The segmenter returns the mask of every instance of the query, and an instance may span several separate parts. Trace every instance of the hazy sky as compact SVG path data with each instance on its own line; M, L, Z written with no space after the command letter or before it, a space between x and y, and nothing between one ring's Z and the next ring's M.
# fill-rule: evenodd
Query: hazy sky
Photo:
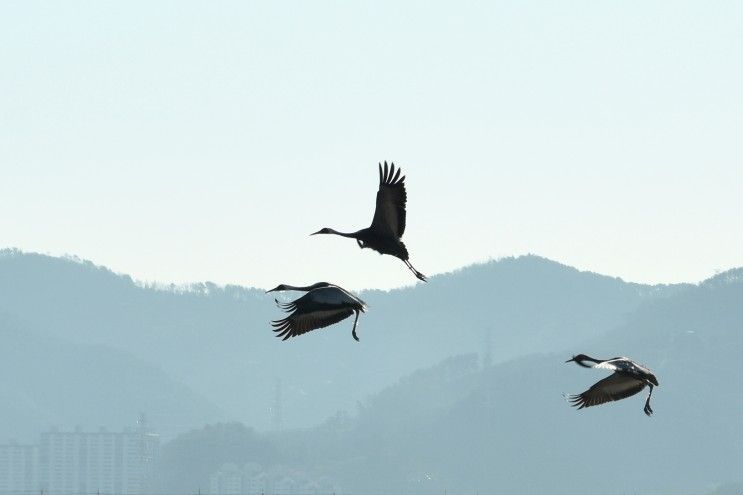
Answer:
M167 282L210 281L264 286L330 280L352 288L397 286L415 281L401 261L358 248L351 239L307 235L325 226L354 231L371 223L379 160L394 160L408 176L408 224L405 240L416 268L429 275L490 258L533 252L577 267L642 282L698 281L721 269L743 265L743 15L742 2L598 2L578 2L314 2L2 2L0 16L0 246L54 254L74 254L143 280Z

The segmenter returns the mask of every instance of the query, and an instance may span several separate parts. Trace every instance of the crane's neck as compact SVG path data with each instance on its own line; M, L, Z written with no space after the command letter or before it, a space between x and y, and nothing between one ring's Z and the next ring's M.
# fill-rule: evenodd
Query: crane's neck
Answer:
M595 364L599 364L604 362L607 360L599 360L586 355L580 354L582 355L575 356L572 360L577 364L584 367L594 367L590 364L586 364L587 362L591 362Z
M354 239L358 238L358 232L344 233L346 232L340 232L333 229L328 229L328 233L344 237L350 238L354 238Z
M323 287L327 287L331 285L327 282L319 282L309 286L294 286L285 284L285 290L290 290L303 291L307 292L315 289Z

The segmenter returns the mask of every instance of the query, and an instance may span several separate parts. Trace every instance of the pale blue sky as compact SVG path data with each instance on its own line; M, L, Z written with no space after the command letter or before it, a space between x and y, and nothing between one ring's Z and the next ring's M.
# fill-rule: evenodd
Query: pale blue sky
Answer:
M401 261L359 249L352 240L307 235L324 226L351 231L367 226L372 218L378 160L394 160L408 176L408 227L405 238L414 266L430 275L493 257L535 253L584 269L644 282L696 281L743 262L743 2L495 2L18 2L0 3L0 245L53 254L75 254L142 280L166 282L212 281L262 286L331 280L352 288L397 286L415 281Z

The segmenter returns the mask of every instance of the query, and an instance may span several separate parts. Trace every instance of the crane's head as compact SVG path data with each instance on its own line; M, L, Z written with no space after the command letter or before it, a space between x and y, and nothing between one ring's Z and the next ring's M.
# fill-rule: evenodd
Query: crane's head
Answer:
M281 291L288 290L288 288L286 284L281 284L276 287L265 292L268 293L277 291Z
M579 365L583 367L592 367L591 365L587 364L584 363L587 362L595 362L597 361L584 354L579 354L574 356L570 359L566 361L566 363L570 362L574 362Z
M326 234L334 234L337 232L333 229L329 228L325 227L327 228L323 228L318 231L311 234L309 235Z

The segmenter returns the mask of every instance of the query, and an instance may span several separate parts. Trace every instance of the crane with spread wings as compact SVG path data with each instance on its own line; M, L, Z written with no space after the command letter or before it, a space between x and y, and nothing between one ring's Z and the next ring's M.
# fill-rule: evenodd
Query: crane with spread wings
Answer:
M331 228L324 228L312 234L331 234L355 239L360 248L370 248L380 253L394 256L402 260L418 279L425 282L427 280L425 276L413 267L409 260L409 254L405 245L401 240L406 227L406 206L407 196L404 182L405 176L401 176L401 169L395 167L394 162L388 166L386 160L383 167L379 163L379 189L377 193L375 213L370 227L349 233L339 232Z
M326 282L319 282L309 286L294 286L286 284L282 284L266 292L293 290L307 293L292 302L282 303L276 302L279 307L290 313L287 317L272 322L273 329L282 340L301 335L310 331L325 327L344 320L355 313L352 335L355 340L359 341L356 331L359 314L365 311L366 305L361 299L339 286Z
M575 395L571 395L568 399L572 405L580 409L626 398L638 393L648 386L649 391L644 408L645 415L651 416L653 411L650 405L650 400L654 387L659 385L658 381L653 373L647 368L625 357L618 357L606 360L595 359L584 354L579 354L565 362L574 362L582 367L586 367L610 370L614 373L596 383L583 393Z

